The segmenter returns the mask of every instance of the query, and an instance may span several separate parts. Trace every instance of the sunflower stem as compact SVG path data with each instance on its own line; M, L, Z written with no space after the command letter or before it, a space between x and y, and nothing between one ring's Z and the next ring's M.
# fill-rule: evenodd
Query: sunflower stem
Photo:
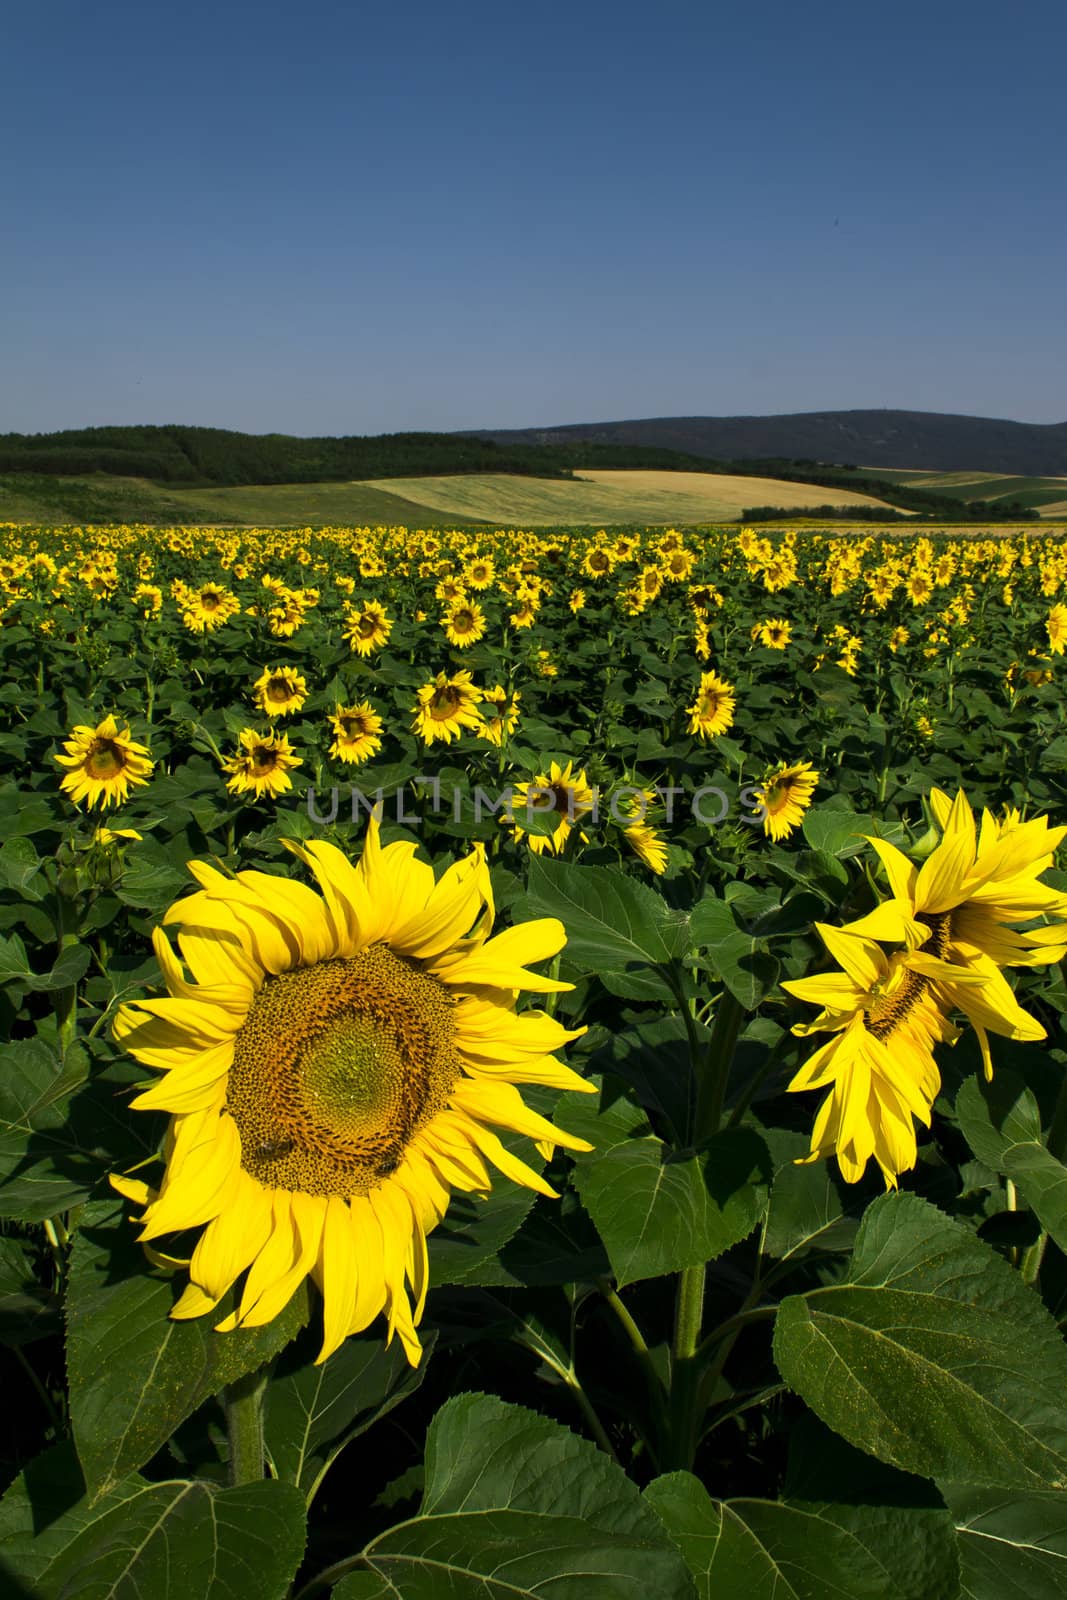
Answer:
M704 1061L698 1070L697 1102L693 1143L698 1146L719 1131L730 1070L737 1041L745 1015L744 1008L728 990L724 989L716 1009L712 1031Z
M221 1396L226 1418L230 1450L229 1472L231 1486L260 1481L264 1476L264 1449L262 1407L267 1381L267 1370L262 1369L225 1386Z

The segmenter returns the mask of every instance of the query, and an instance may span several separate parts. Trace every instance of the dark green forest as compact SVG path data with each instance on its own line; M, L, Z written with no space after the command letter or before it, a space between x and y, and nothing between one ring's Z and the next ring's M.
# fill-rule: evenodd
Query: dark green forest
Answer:
M103 475L144 478L162 487L227 487L259 484L310 483L469 473L506 473L563 479L582 469L678 470L779 478L831 488L844 487L878 497L899 508L954 522L1030 519L1038 514L1014 502L962 504L957 500L872 476L858 476L854 467L794 458L715 460L657 446L602 443L573 439L541 445L505 443L466 434L411 432L378 435L303 438L281 434L252 435L228 430L177 425L100 427L32 435L13 433L0 435L0 474L30 474L36 477ZM753 507L753 515L773 509Z

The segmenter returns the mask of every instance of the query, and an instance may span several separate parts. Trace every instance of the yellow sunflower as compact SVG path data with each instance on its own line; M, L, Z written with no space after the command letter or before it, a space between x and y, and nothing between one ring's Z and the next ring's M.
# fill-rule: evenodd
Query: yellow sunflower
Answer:
M347 610L347 626L342 635L357 655L367 657L386 643L393 629L393 623L382 606L375 601L366 601L358 608Z
M512 825L512 836L516 843L527 837L530 849L537 855L547 850L557 854L562 852L578 821L594 809L594 798L584 768L575 772L571 760L564 768L553 760L547 774L540 772L532 782L516 785L512 796L510 821L514 822L515 812L554 813L560 818L547 833L529 832L517 824ZM582 832L580 837L584 843L587 836Z
M1046 622L1046 628L1048 636L1050 653L1057 655L1064 653L1067 648L1067 606L1059 602L1050 609Z
M382 718L367 700L350 706L337 705L335 713L329 718L334 735L329 754L335 759L354 765L362 764L380 751L382 744L381 734L383 726Z
M518 690L509 694L502 686L498 685L484 692L482 697L483 719L477 731L482 738L499 747L514 731L519 719L519 702L522 696ZM487 708L491 714L484 715Z
M764 833L775 841L788 837L801 822L803 811L810 806L813 793L820 779L820 775L808 761L790 765L782 762L770 771L754 792L755 809L761 817Z
M53 759L68 770L60 786L76 804L85 799L90 809L99 802L101 807L120 804L126 800L131 787L148 784L154 766L146 747L131 740L129 726L120 729L114 716L108 715L94 728L87 725L76 725L64 745L65 754L56 754Z
M288 791L293 786L288 772L302 763L302 759L292 752L286 735L270 733L263 735L247 727L239 735L237 753L223 760L223 770L231 774L227 782L227 789L238 795L250 794L255 798L266 796L272 797Z
M307 698L307 687L305 677L293 669L284 667L266 668L253 686L255 703L259 709L271 718L288 715L302 707Z
M787 619L773 618L757 626L756 632L759 640L765 647L776 650L785 650L791 641L791 624Z
M943 963L951 963L955 981L943 974L936 985L937 997L947 1010L962 1010L976 1029L987 1077L993 1074L987 1033L1033 1041L1046 1037L1044 1027L1020 1007L1000 970L1004 966L1046 964L1067 955L1067 896L1039 881L1067 833L1067 827L1049 828L1046 816L1023 822L1016 811L999 821L986 811L979 828L963 790L952 799L936 788L930 795L931 809L942 831L942 840L919 867L886 840L870 839L886 870L892 896L868 915L847 925L846 931L882 941L904 944L913 953L929 951Z
M861 936L816 924L824 943L843 970L782 983L784 990L823 1009L814 1020L794 1026L793 1033L833 1032L834 1037L813 1053L787 1087L792 1092L823 1088L831 1089L816 1115L807 1162L834 1154L847 1182L858 1182L872 1157L879 1163L887 1188L896 1186L897 1174L914 1166L917 1156L915 1121L929 1127L933 1103L940 1089L940 1077L932 1052L935 1041L953 1041L958 1033L946 1020L933 997L927 977L913 970L902 953L887 958L877 943Z
M460 671L450 676L440 671L433 680L418 689L416 704L413 710L413 728L425 744L430 745L436 741L449 742L460 737L463 729L478 729L482 719L477 707L481 696L473 684L470 671Z
M456 648L466 648L478 641L484 636L486 629L485 613L478 603L468 599L463 599L452 604L442 617L441 622L449 642Z
M590 1148L527 1108L516 1084L587 1090L593 1088L552 1055L576 1035L539 1010L515 1012L518 991L555 992L571 986L526 970L563 948L565 932L556 919L540 919L490 937L494 911L484 852L480 846L437 878L408 842L382 846L375 817L357 864L325 841L289 846L314 875L323 894L282 876L247 870L229 878L203 862L189 865L202 889L171 907L164 920L178 927L179 960L162 929L153 938L170 997L122 1006L114 1035L140 1062L164 1073L133 1105L171 1113L165 1172L157 1189L119 1177L114 1186L142 1207L142 1240L203 1227L189 1265L189 1285L171 1313L180 1320L205 1315L240 1281L237 1308L216 1325L220 1331L264 1325L279 1315L302 1280L312 1277L324 1299L321 1361L383 1313L413 1366L421 1356L417 1331L428 1284L427 1236L443 1217L452 1191L489 1191L489 1163L517 1183L555 1197L539 1173L505 1149L496 1129L509 1129L547 1146Z
M215 631L240 610L240 600L230 591L217 583L208 583L195 590L188 591L182 609L184 625L191 631L201 633Z
M687 708L689 720L688 732L704 739L714 738L727 730L733 724L736 699L734 687L713 672L701 673L700 686L694 703Z

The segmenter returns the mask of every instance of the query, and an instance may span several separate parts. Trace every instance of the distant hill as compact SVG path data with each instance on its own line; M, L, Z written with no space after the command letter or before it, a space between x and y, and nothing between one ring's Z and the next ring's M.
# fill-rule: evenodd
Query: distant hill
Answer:
M602 445L652 447L681 452L692 457L725 461L764 459L782 461L955 472L964 469L1022 476L1067 476L1067 422L1045 425L970 416L899 410L851 410L759 416L657 418L574 424L546 428L465 430L465 436L491 441L503 449L570 446L580 442Z

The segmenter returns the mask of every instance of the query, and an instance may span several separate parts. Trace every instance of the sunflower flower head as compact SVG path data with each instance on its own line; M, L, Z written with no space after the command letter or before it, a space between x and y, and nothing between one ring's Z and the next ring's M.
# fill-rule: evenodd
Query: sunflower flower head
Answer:
M77 804L84 800L90 808L98 804L102 807L120 804L126 800L131 788L147 784L151 776L153 765L146 747L131 740L129 726L120 728L114 716L109 714L94 728L87 725L77 725L64 744L64 753L55 755L53 759L68 770L59 787Z
M762 821L764 833L776 842L786 838L800 825L805 810L810 806L813 793L820 779L820 773L808 762L789 764L782 762L768 772L762 784L753 791L755 808Z
M592 1089L553 1054L577 1035L540 1010L515 1010L519 991L550 993L571 987L527 968L559 952L566 935L555 918L528 922L491 937L493 901L482 847L436 876L409 841L382 846L377 818L372 818L358 863L322 840L289 846L316 879L320 893L293 879L248 870L229 878L204 863L190 864L201 889L172 907L163 920L178 929L178 953L161 929L153 937L169 994L121 1007L113 1031L126 1050L161 1076L134 1101L135 1108L170 1113L166 1169L155 1191L117 1177L115 1187L143 1205L140 1237L146 1243L185 1229L203 1229L189 1264L189 1284L171 1314L180 1320L210 1314L233 1287L236 1308L215 1325L220 1332L272 1322L305 1277L315 1281L323 1301L323 1362L344 1340L382 1317L414 1366L420 1360L419 1324L428 1285L427 1236L443 1218L453 1191L484 1193L491 1188L490 1168L548 1197L556 1194L541 1174L506 1147L499 1136L506 1129L546 1146L590 1148L525 1106L518 1085Z
M282 666L275 668L266 668L253 686L255 704L264 714L271 718L288 715L300 709L307 699L307 684L303 675L291 668Z
M302 763L302 758L293 753L286 735L271 733L265 735L247 727L239 733L237 753L223 760L223 770L229 774L227 789L239 796L248 795L255 799L277 796L290 790L293 784L288 772Z

